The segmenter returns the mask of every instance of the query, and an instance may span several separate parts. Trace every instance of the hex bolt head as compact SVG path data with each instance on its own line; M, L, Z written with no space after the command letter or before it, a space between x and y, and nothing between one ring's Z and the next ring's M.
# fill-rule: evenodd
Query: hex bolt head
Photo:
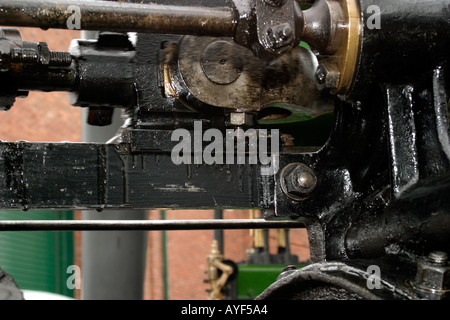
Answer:
M300 163L292 163L284 167L280 174L280 185L283 193L291 199L296 201L300 201L304 200L309 197L312 192L317 186L317 176L314 171L314 170L304 164Z
M339 85L340 79L340 72L336 64L327 61L323 61L318 67L315 74L316 81L317 85L320 90L327 89L337 89Z
M325 83L327 74L325 68L323 68L320 64L316 71L315 75L317 83L321 85L324 85Z
M417 266L416 278L413 284L415 288L421 291L434 294L446 294L450 289L450 267L447 262L448 261L448 257L447 253L440 251L433 251L425 258L418 261Z
M231 126L241 126L239 127L245 126L249 126L253 125L254 121L254 118L252 114L241 112L231 112L230 115L229 122Z
M272 49L279 49L291 45L294 38L294 30L290 23L285 23L273 26L268 28L266 33L266 37L267 45Z

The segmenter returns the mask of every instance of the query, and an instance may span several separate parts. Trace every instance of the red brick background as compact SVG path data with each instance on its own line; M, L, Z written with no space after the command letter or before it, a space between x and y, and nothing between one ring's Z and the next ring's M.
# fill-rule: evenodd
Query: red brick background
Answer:
M209 253L213 237L213 231L167 231L167 274L168 288L164 288L164 272L162 231L151 231L148 236L147 265L145 284L145 299L165 299L164 292L167 292L169 299L206 299L208 286L204 281L207 268L206 259ZM72 107L68 102L66 93L47 93L31 92L28 98L17 100L11 111L0 113L0 139L8 141L24 140L31 141L67 141L76 142L81 141L81 109L77 107ZM67 50L71 38L79 38L80 33L76 31L56 30L43 31L39 29L21 28L22 39L26 41L43 41L48 43L51 50ZM226 230L224 233L225 245L224 257L238 262L246 260L246 251L251 245L249 230ZM291 250L293 254L299 255L301 260L309 260L309 253L306 234L305 230L291 230ZM204 211L190 210L188 211L167 211L166 219L213 219L213 211ZM75 263L81 267L81 232L75 232ZM224 211L224 219L241 218L249 218L249 210ZM271 250L275 254L276 246L275 232L270 232ZM149 211L149 219L161 219L161 211ZM76 212L75 217L79 218L80 214ZM77 291L77 297L82 296Z
M206 291L209 287L209 283L205 283L207 266L207 257L210 252L213 236L213 230L205 231L167 231L167 250L168 288L166 288L169 300L189 299L207 299L208 295ZM145 286L145 299L163 299L164 295L162 231L151 231L148 240L146 281ZM224 230L224 258L232 260L237 263L247 261L246 250L250 249L252 243L249 230ZM292 254L298 255L301 261L309 260L309 249L306 231L302 229L290 230L291 248ZM165 218L169 220L186 219L212 219L214 214L212 210L168 210ZM223 215L224 219L250 219L250 210L224 210ZM276 230L269 230L269 246L271 253L276 253L277 248L276 241ZM152 209L149 214L149 219L161 219L161 212Z

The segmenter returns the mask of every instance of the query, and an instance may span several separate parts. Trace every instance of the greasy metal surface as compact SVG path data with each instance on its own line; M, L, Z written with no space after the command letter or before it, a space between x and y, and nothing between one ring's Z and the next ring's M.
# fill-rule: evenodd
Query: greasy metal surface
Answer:
M349 18L344 16L342 5L344 6L345 2L340 3L335 1L325 0L319 0L314 2L313 6L309 9L303 12L304 18L304 27L302 39L312 47L317 50L323 55L332 55L341 47L345 32L348 27L346 19Z
M204 50L201 57L201 65L204 73L208 79L218 84L229 84L237 80L241 74L245 63L241 57L233 55L233 43L229 41L219 40L210 43Z
M317 60L312 52L300 47L293 49L268 63L256 57L250 50L224 39L185 36L179 45L178 61L167 62L166 66L170 68L170 84L179 98L185 101L188 94L193 99L192 95L204 104L216 107L225 108L243 112L258 111L265 107L275 103L284 103L294 105L313 117L333 110L334 106L331 97L325 93L320 93L316 87L314 75L317 64ZM217 46L228 41L227 50L215 51L214 61L224 61L223 67L232 68L232 73L223 74L220 69L215 70L215 75L211 78L212 71L210 66L206 67L204 62L205 56L210 54L211 47ZM178 71L180 76L176 77Z
M256 1L255 5L256 19L256 27L259 44L263 46L264 49L277 55L286 51L296 46L301 39L303 27L303 15L298 2L294 0L286 0L273 7L273 5L264 1Z
M381 20L388 25L394 25L398 22L393 17L405 17L405 22L412 23L401 27L403 34L398 36L404 45L397 50L388 49L379 39L388 38L394 43L396 37L386 35L384 28L369 31L375 38L362 36L365 60L365 75L376 82L364 82L364 89L360 87L355 99L348 99L349 103L337 102L335 127L327 144L316 153L284 155L280 163L281 168L293 162L305 163L317 172L318 180L316 189L308 199L298 203L290 202L279 189L279 182L275 181L275 216L309 216L315 221L309 227L312 261L381 256L396 249L423 255L433 248L449 252L448 239L449 224L447 220L448 205L445 200L447 192L444 184L449 167L448 148L448 118L447 113L448 71L441 62L448 59L448 36L444 39L443 35L449 28L441 28L430 36L437 42L424 40L428 26L423 26L423 34L413 23L418 14L413 15L411 6L404 10L410 14L404 16L402 8L407 2L379 2L379 6L391 12L389 21ZM433 24L443 26L442 11L449 1L439 1L439 6L421 10ZM406 40L410 29L427 43L423 47L417 48ZM402 52L405 58L393 66L389 55L392 51L395 58ZM433 58L422 63L426 46L432 49ZM374 61L383 66L382 71L366 69ZM372 44L375 40L379 41L375 47L365 47L364 43ZM349 239L354 239L350 248L345 244ZM423 196L412 198L406 196L413 193ZM398 208L392 201L399 197ZM365 12L369 3L364 2L363 8ZM378 54L383 51L383 62ZM393 70L384 69L389 64ZM428 72L417 72L417 68L423 70ZM393 44L390 48L398 47Z
M409 0L358 0L360 9L361 19L365 23L361 25L362 30L361 39L362 50L355 71L355 82L353 88L348 95L353 99L361 99L371 87L377 83L383 82L404 81L408 82L426 73L448 59L450 51L450 39L449 35L450 21L449 0L414 1L413 6ZM381 11L381 28L374 28L373 25L367 23L374 13L367 9L371 6L377 6Z
M336 76L338 78L335 84L329 88L334 94L347 94L350 90L354 81L360 50L361 43L360 39L361 35L361 17L357 0L346 0L339 3L335 1L325 0L315 1L315 3L312 8L304 12L305 20L305 33L304 37L305 41L311 42L312 47L316 49L320 54L319 59L321 64L328 64L336 68L338 72Z
M10 55L12 49L18 48L22 47L22 39L20 34L17 29L9 28L2 28L0 31L0 52L3 58L0 65L1 67L0 80L2 84L0 88L0 109L4 111L10 109L15 101L17 93L17 85L11 81L9 75L4 71L8 71L10 67L9 63L9 59L3 60Z
M217 107L237 109L239 111L249 111L259 108L261 80L263 78L265 63L259 59L249 50L243 47L230 42L229 50L222 52L216 52L220 55L216 59L229 61L236 70L241 69L240 76L234 81L227 85L222 85L212 81L205 74L202 65L202 58L205 49L206 50L217 41L232 41L226 39L220 40L213 38L185 36L179 46L179 52L177 64L181 78L178 82L176 78L172 78L172 85L177 88L180 96L185 92L189 93L206 104ZM187 87L187 91L182 89L183 86Z
M442 195L448 192L450 184L448 176L443 179L434 180L428 184L419 185L416 189L405 193L402 199L394 202L382 213L376 216L367 215L356 222L348 231L345 237L346 251L350 257L374 258L383 256L387 251L404 250L419 255L424 255L433 250L449 251L450 235L449 231L450 221L449 203Z
M447 253L440 251L433 251L426 257L424 257L417 262L417 269L416 276L412 284L417 290L423 293L427 298L436 300L448 298L450 291L450 267L448 264L448 257Z
M447 100L442 68L420 75L416 85L387 86L382 90L375 88L362 100L349 105L342 103L336 106L336 126L326 146L316 153L291 155L287 154L281 158L280 168L294 162L301 162L313 168L318 177L317 187L310 197L299 203L287 201L282 193L275 192L275 216L285 216L287 211L292 216L309 216L318 222L309 225L312 261L366 257L380 257L390 250L405 250L421 256L431 250L449 251L448 244L449 225L448 217L449 207L446 201L449 160L445 151L448 147L447 130L442 127L448 120L446 113L442 111Z
M396 197L398 197L406 190L418 182L419 178L418 157L416 143L416 136L417 132L415 126L413 106L413 87L409 86L392 86L386 87L386 100L388 112L389 129L391 162L392 172L391 181L391 187Z
M303 17L300 5L312 1L303 1L287 0L275 5L269 2L250 0L220 1L221 2L205 1L188 2L183 0L169 2L157 1L152 2L146 1L81 1L77 0L69 1L27 0L11 1L7 0L0 5L0 25L39 27L44 29L53 28L70 28L68 21L78 15L79 23L75 28L86 30L128 32L132 31L149 33L194 35L221 36L233 37L237 43L250 49L258 56L269 59L294 47L299 43L303 32Z
M314 171L309 167L301 163L291 163L283 168L280 174L280 183L282 191L291 199L297 201L301 201L306 199L311 193L315 188L317 184L317 177Z
M424 297L407 281L414 275L415 261L403 256L390 256L376 261L366 260L339 262L324 262L312 264L298 270L282 273L277 280L255 299L259 300L380 300L384 299L391 300L418 300ZM380 287L370 289L367 285L373 276L367 267L377 265L382 271L377 280Z
M39 0L5 0L0 3L0 25L9 26L18 26L37 27L45 29L52 28L67 29L67 21L73 13L68 6L78 6L81 16L81 29L99 31L136 32L145 32L167 34L185 34L219 36L232 36L235 22L235 13L231 7L192 7L172 5L156 4L127 3L123 2L66 0L57 1Z
M267 221L263 219L222 219L220 220L156 220L152 221L144 220L68 220L61 221L49 220L5 221L0 221L0 231L53 231L76 230L82 230L86 231L91 230L147 230L151 231L158 230L201 230L224 229L255 229L278 228L304 228L304 224L297 221Z
M133 107L136 103L136 90L135 86L136 76L136 70L134 61L136 52L126 34L104 32L99 34L98 40L94 41L88 40L73 40L69 50L75 61L74 66L77 76L76 86L69 92L69 100L72 105L84 107Z
M34 90L51 91L69 91L73 89L77 80L77 75L74 69L70 67L72 63L72 58L70 54L66 52L59 52L51 51L47 44L42 42L22 41L19 31L14 28L0 28L0 48L1 60L0 64L2 88L0 90L0 106L3 110L7 110L11 107L15 100L16 96L24 96L28 95L28 91Z
M109 208L243 208L259 207L265 202L270 202L270 195L262 195L258 165L176 165L171 161L170 153L154 152L131 154L129 145L96 144L34 143L18 142L0 144L0 208L7 209L29 210L36 209L79 208L100 209Z

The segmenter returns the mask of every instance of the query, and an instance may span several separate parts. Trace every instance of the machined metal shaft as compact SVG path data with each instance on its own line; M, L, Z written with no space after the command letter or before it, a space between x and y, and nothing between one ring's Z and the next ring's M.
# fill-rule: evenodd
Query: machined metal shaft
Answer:
M97 230L147 230L151 231L160 230L203 230L226 229L260 229L281 228L285 229L294 228L305 228L304 222L283 220L281 221L270 221L262 219L225 219L221 220L213 219L211 220L55 220L28 220L0 221L0 231L75 231L84 230L88 231Z
M230 7L201 7L155 4L144 4L107 1L79 0L60 0L56 1L40 0L1 0L0 5L0 25L9 26L38 27L44 29L54 28L59 29L77 29L103 31L128 32L139 32L169 34L179 34L221 36L233 36L234 29L237 22L237 12Z

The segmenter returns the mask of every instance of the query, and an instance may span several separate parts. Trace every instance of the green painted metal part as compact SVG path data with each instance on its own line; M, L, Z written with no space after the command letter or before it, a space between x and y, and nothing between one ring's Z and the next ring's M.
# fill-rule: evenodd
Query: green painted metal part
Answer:
M67 279L73 274L67 273L67 267L74 264L73 232L58 232L28 231L22 232L0 231L0 268L4 270L12 276L21 290L33 290L42 291L60 294L70 297L74 297L74 290L67 287ZM32 212L0 211L0 220L70 220L74 217L71 211L38 211Z
M329 138L334 120L334 113L327 113L314 117L308 115L304 113L303 114L301 109L297 109L288 117L283 119L269 120L260 120L259 123L262 128L271 129L279 129L281 133L290 134L294 139L295 146L323 146Z
M270 129L279 129L282 133L291 135L294 139L293 142L295 146L323 146L329 138L334 122L334 112L328 112L317 114L312 113L309 109L301 106L284 103L274 103L269 107L287 111L289 115L285 117L277 119L262 119L258 120L258 124L263 128ZM311 51L311 47L305 42L301 41L298 45ZM310 8L311 4L303 4L302 10Z
M252 300L260 294L269 286L276 281L277 278L286 266L284 265L238 265L238 275L236 280L237 284L236 287L237 299L242 300ZM299 265L296 267L300 268L304 267L304 265Z

